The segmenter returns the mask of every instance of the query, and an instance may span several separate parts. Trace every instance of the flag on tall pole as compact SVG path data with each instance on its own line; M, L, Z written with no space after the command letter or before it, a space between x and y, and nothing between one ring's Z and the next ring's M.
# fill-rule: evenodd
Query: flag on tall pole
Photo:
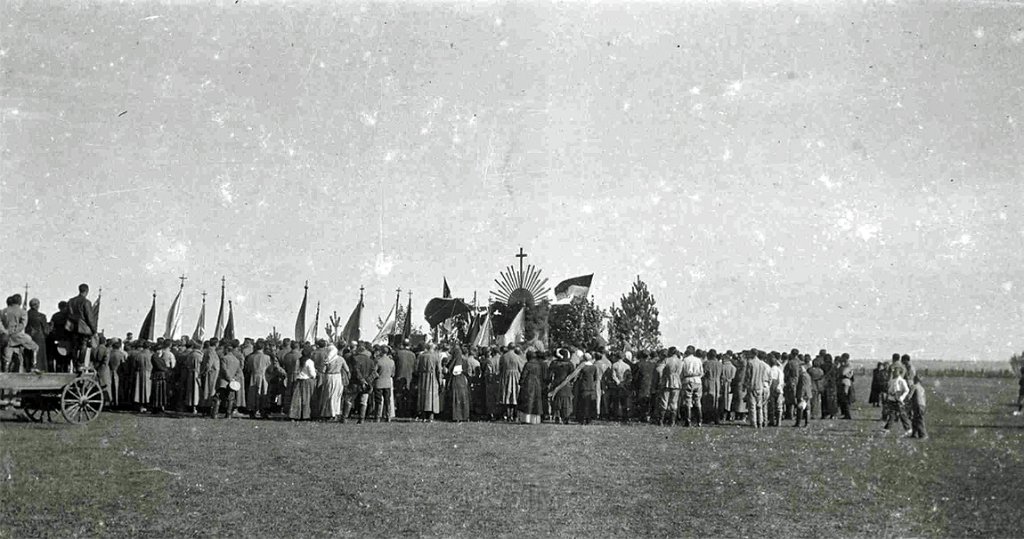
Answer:
M199 342L203 342L205 339L205 300L206 294L205 290L202 294L202 303L201 310L194 333L193 334L192 339Z
M400 335L402 330L402 329L398 324L399 311L400 307L399 307L401 288L397 288L396 291L396 300L394 306L395 319L395 323L393 324L392 329L387 335Z
M571 303L574 298L585 299L589 292L594 274L590 274L565 280L556 285L554 289L556 300L553 305L565 305Z
M503 337L503 345L510 345L520 342L525 339L525 306L519 310Z
M181 333L182 317L180 305L181 296L183 291L184 282L187 278L183 275L179 278L181 281L179 291L174 299L167 315L164 338L173 340L179 338Z
M222 276L222 283L220 303L214 336L217 340L223 338L225 317L224 305L225 299L225 288L226 278Z
M405 318L403 326L402 335L403 339L407 339L411 334L412 329L411 326L411 319L412 315L411 304L411 296L412 294L410 290L408 293L408 305L406 311Z
M152 297L152 303L151 308L145 318L141 329L139 333L139 340L155 342L155 311L156 291L154 291Z
M307 333L306 320L306 314L308 291L308 279L304 286L304 293L295 324L295 340L301 342L305 342Z
M393 306L378 333L372 340L370 344L388 344L388 336L393 333L395 325L395 310Z
M93 306L94 321L96 321L97 327L99 327L99 323L100 305L102 297L102 288L99 288L98 293L97 299ZM24 305L27 305L29 301L26 291L26 297Z
M320 308L320 303L318 300L317 304L314 322L312 330L312 342L316 342L318 334L318 328Z
M489 347L492 343L492 338L493 330L490 309L488 309L485 319L478 331L472 344L477 347Z
M233 305L231 300L228 301L229 307L229 312L226 324L225 325L223 338L226 340L235 340L235 329L233 315Z
M355 307L341 333L341 339L346 343L359 341L361 336L361 329L362 313L364 304L363 299L363 293L364 289L361 285L360 290L360 297L356 307Z

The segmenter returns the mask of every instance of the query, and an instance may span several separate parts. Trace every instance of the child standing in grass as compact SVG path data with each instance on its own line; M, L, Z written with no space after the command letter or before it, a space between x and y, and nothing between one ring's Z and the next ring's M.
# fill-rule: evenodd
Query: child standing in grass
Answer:
M927 438L927 434L925 428L924 419L926 404L926 395L920 376L915 375L913 381L909 398L910 415L911 419L912 429L911 437L923 439Z

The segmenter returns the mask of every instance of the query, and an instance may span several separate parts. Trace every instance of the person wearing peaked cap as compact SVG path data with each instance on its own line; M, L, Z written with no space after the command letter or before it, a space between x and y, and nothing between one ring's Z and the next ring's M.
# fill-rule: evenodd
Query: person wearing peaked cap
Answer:
M600 381L592 356L588 353L584 355L584 361L573 387L577 422L582 425L591 424L596 414L596 405L597 387Z

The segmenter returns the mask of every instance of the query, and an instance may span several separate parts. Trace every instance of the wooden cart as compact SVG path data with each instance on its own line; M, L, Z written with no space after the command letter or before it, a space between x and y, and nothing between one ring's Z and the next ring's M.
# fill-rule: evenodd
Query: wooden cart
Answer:
M0 373L0 388L9 400L13 391L20 400L20 408L31 421L39 422L45 419L52 422L54 413L59 411L66 421L73 424L85 424L96 418L102 410L104 402L104 395L93 370L78 374L72 373Z

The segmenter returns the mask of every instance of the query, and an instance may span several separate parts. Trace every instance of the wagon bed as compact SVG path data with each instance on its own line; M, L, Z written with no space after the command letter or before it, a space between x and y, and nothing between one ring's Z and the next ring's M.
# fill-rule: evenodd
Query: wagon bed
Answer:
M42 372L20 373L0 373L0 389L7 393L16 393L20 399L20 408L30 420L38 422L45 419L52 421L54 412L59 411L66 421L75 424L88 423L97 417L102 410L104 402L103 392L92 370L81 373L54 373Z

